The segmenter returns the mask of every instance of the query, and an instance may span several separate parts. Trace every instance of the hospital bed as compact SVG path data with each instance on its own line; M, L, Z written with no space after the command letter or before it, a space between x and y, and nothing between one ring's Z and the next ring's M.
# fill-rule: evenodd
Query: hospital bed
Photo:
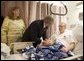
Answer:
M10 46L10 47L13 46L14 50L14 54L11 55L11 57L16 57L12 59L16 60L27 60L23 57L22 56L20 53L20 50L26 47L27 46L31 46L32 44L32 42L14 42L16 43L12 43ZM78 41L78 42L74 50L73 51L74 55L70 57L62 59L60 60L83 60L83 41Z
M11 47L13 47L13 50L14 54L11 54L10 57L6 58L6 60L26 60L21 54L21 50L26 47L29 46L33 45L32 44L32 42L13 42L15 43L11 43L10 46ZM79 36L76 37L76 38L78 42L74 50L73 51L74 55L70 57L62 59L59 60L83 60L83 37L79 35Z

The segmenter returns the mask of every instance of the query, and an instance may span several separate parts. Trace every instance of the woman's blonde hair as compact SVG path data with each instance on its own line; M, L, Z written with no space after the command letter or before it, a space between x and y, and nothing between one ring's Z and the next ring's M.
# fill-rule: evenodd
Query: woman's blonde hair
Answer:
M13 11L17 9L21 9L18 7L13 7L9 10L8 15L9 18L14 20L14 18L15 20L14 15ZM16 19L21 19L21 18L20 14Z

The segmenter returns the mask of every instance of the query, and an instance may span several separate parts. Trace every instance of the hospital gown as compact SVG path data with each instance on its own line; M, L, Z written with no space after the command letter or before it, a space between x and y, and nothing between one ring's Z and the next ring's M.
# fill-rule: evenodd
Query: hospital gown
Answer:
M70 43L75 43L75 46L77 42L74 36L72 31L71 30L67 30L67 28L64 32L64 33L58 35L54 34L50 37L50 39L55 41L57 43L61 42L59 43L61 43L66 47L68 47Z

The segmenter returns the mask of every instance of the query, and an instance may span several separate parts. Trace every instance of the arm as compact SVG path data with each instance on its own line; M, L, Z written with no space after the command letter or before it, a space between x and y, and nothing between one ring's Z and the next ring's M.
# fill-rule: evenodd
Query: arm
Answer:
M73 50L75 47L77 43L77 41L73 34L72 30L69 37L70 39L70 44L68 45L70 45L68 49L69 50Z
M75 37L72 37L71 40L70 44L68 45L70 45L68 49L69 50L73 50L75 47L77 43L77 41Z
M70 43L70 45L68 49L69 50L73 50L75 47L75 43L73 42L74 43Z
M3 43L7 43L7 34L8 30L9 20L7 16L4 20L4 21L1 28L1 42Z
M23 21L23 34L26 28L26 26L24 25L26 25L24 21L25 20L21 20Z
M25 23L23 19L21 19L22 24L21 22L22 28L22 37L24 33L26 28Z
M62 51L67 52L73 50L75 47L75 43L73 42L74 43L69 43L71 44L67 47L65 47L61 48Z
M73 50L74 49L77 42L75 38L75 36L74 38L72 33L71 32L68 39L69 39L68 43L69 41L69 46L63 48L62 50L66 52L69 51Z

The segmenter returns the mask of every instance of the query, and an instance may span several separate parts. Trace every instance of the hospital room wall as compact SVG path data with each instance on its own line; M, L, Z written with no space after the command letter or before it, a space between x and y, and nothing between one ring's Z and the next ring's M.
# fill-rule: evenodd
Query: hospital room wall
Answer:
M80 20L79 17L79 13L82 12L83 12L83 7L81 7L77 8L77 3L79 2L73 1L69 1L71 2L67 2L68 13L66 17L67 17L67 25L69 26L68 29L71 29L73 31L74 35L77 39L78 41L83 42L83 20Z
M68 13L67 16L67 22L70 24L78 24L79 20L78 15L80 11L83 12L83 7L77 8L77 3L79 2L75 1L71 1L67 2ZM81 25L83 23L82 21Z

